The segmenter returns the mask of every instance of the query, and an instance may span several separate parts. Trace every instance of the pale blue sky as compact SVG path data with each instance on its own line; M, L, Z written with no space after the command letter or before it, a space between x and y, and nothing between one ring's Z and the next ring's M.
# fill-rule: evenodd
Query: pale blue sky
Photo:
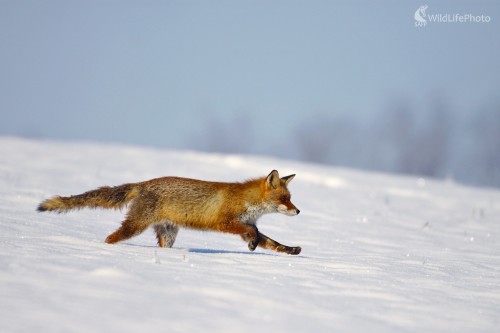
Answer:
M41 138L121 142L170 148L217 150L218 140L234 142L235 150L269 155L278 149L284 151L303 123L312 118L332 115L346 117L368 123L393 104L403 101L418 110L428 109L437 95L457 115L473 113L482 108L499 105L500 67L500 1L161 1L0 1L0 111L2 116L0 135L16 135ZM487 24L458 24L430 23L424 28L414 27L414 12L424 3L429 5L427 14L450 13L489 15L492 21Z

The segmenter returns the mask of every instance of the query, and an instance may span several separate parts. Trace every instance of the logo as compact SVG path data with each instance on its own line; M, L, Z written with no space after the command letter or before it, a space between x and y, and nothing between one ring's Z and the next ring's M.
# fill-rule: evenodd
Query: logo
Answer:
M428 9L428 5L421 5L416 11L414 15L415 22L414 23L415 27L425 27L429 23L470 23L468 24L477 23L488 23L491 21L491 17L487 15L474 15L470 13L464 14L457 13L433 14L427 14L426 11Z
M427 24L426 16L427 16L425 12L427 10L428 6L429 5L423 5L418 8L414 15L415 21L415 27L425 27Z

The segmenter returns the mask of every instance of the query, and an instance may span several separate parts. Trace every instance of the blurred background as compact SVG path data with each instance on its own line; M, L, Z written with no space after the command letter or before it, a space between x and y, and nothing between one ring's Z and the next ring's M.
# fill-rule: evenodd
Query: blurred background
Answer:
M127 143L162 148L245 154L259 154L362 169L448 179L478 186L500 187L500 2L496 1L259 1L110 1L0 0L0 135L47 139ZM428 5L426 15L467 14L490 16L489 23L430 22L424 27L415 27L415 12L424 4Z

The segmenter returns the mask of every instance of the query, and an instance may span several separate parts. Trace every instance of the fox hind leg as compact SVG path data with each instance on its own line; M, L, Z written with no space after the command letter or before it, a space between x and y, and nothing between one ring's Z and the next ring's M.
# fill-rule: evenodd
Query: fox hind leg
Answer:
M106 242L111 244L126 240L137 235L143 232L147 227L151 225L154 221L152 217L148 212L147 208L141 200L135 199L130 208L126 218L122 223L120 227L106 238Z
M158 246L161 247L171 248L175 242L179 229L179 227L169 222L165 222L160 224L156 224L154 227L156 234L158 242Z
M113 244L133 237L143 232L147 228L149 224L144 222L145 221L131 219L130 217L126 217L128 218L122 223L121 227L107 237L105 241L108 243Z

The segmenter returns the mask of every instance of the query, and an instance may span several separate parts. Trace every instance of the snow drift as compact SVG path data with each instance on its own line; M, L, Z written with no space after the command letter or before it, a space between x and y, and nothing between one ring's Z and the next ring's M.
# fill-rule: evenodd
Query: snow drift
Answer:
M414 178L355 171L269 158L157 150L107 144L46 142L0 137L0 267L0 317L3 332L83 332L96 331L129 332L156 330L171 332L393 332L416 331L449 332L495 332L500 323L500 192ZM238 236L181 229L173 249L158 249L152 230L118 245L104 244L103 239L118 226L124 216L121 211L83 210L61 215L36 213L40 201L55 194L71 195L104 185L115 185L169 175L224 181L236 181L265 175L275 168L283 174L298 174L290 186L294 202L302 213L292 218L277 214L264 216L259 222L259 230L284 244L303 247L300 256L290 256L258 249L252 254Z

